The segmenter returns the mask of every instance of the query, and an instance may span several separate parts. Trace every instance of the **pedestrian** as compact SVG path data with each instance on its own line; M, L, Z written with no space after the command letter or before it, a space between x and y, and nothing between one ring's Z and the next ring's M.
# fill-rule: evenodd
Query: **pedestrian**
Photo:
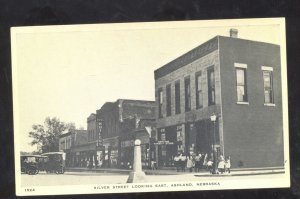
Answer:
M156 170L156 161L152 159L151 162L151 168L152 170Z
M218 165L218 173L219 173L223 174L225 171L225 161L223 155L220 155Z
M177 154L174 158L174 165L176 168L176 169L178 173L180 169L179 160L180 159L179 156L181 154Z
M130 162L127 162L127 167L128 169L132 169L132 166Z
M186 162L186 155L181 154L180 156L180 160L181 164L180 163L181 167L181 169L184 173L185 172Z
M85 163L85 167L89 168L89 160L86 160Z
M231 173L230 172L231 165L230 156L227 156L225 159L225 172Z
M104 159L105 163L105 167L107 167L108 169L109 165L109 159L108 154L105 154L105 158Z
M203 164L203 168L207 170L208 154L206 153L203 159L203 163L202 166Z
M195 172L199 172L200 171L200 167L201 153L198 152L195 157Z
M212 159L213 158L209 158L209 160L208 160L206 165L207 169L208 170L209 170L212 175L213 171L214 163Z
M200 157L201 155L199 165L199 169L200 171L203 167L203 166L205 155L206 154L202 153L201 152Z
M189 154L189 156L187 156L186 166L189 171L192 172L194 165L194 163L192 158Z

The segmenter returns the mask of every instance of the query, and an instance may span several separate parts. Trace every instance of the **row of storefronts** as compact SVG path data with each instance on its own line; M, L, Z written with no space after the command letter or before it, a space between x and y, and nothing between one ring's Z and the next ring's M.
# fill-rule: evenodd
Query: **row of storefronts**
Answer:
M132 167L133 163L133 159L134 143L135 139L141 139L142 163L143 167L149 167L150 163L151 151L153 156L155 148L150 149L150 136L146 130L138 130L138 132L133 132L131 136L125 137L116 137L103 140L103 146L99 147L96 146L96 143L88 143L79 145L75 145L68 149L63 150L66 154L66 167L95 167L124 168L128 168Z
M88 143L87 141L84 143L73 142L73 146L64 150L66 153L66 166L71 167L81 167L126 168L131 168L133 165L134 141L137 139L141 140L142 167L147 168L151 167L151 162L156 162L158 167L170 167L174 166L174 157L180 153L187 155L189 154L204 153L211 153L213 141L211 130L211 121L200 121L195 123L191 123L175 125L164 128L156 129L153 121L152 121L152 126L149 125L141 128L135 129L129 133L125 133L121 136L103 139L101 146L97 146L97 142ZM88 136L86 131L79 131L74 138L86 137ZM216 142L220 142L218 138ZM203 129L207 129L204 132Z
M151 101L131 100L124 100L120 99L113 103L109 102L105 103L101 108L87 118L87 130L78 132L69 133L70 137L72 133L72 145L67 148L62 147L60 148L66 152L66 165L69 167L87 167L132 168L133 162L134 141L137 139L141 139L142 161L143 167L149 167L151 162L155 157L155 149L153 143L156 135L155 122L155 102ZM67 135L66 134L61 136L61 140L66 139Z

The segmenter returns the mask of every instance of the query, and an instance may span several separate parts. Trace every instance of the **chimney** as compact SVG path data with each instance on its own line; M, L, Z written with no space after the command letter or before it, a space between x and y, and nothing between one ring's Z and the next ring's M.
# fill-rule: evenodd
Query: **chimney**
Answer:
M236 29L231 28L230 31L230 37L234 38L238 38L238 30Z

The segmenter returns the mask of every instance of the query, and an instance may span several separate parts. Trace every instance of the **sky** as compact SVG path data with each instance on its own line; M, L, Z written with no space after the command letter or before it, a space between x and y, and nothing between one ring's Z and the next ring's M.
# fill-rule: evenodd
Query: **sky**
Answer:
M105 24L62 26L22 27L17 28L12 32L13 82L15 134L20 144L20 150L28 152L37 149L29 145L31 139L27 136L33 124L43 124L46 117L57 117L62 121L75 123L77 128L87 128L86 118L98 109L107 101L115 101L120 98L127 99L154 100L154 71L160 67L217 35L229 36L229 28L237 28L239 38L278 44L284 39L279 33L280 28L276 21L260 20L237 21L231 20L229 21L214 21L204 22L200 21L176 22L116 24Z

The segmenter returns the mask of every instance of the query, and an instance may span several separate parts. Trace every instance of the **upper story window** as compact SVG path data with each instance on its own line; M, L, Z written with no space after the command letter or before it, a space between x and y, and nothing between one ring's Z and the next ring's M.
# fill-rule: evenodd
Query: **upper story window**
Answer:
M175 113L178 114L181 112L180 103L180 83L179 81L175 83Z
M197 108L202 108L203 106L203 97L202 86L201 71L199 72L197 72L195 76L196 92L196 108L199 109Z
M159 89L158 92L158 110L159 118L162 118L163 116L162 110L163 102L163 93L162 89Z
M245 64L235 63L236 77L236 84L237 102L240 103L246 103L248 104L247 84L247 74L246 76L247 65Z
M191 110L191 99L190 84L190 79L188 76L187 79L186 77L184 81L185 87L185 110L186 112Z
M215 103L215 76L214 67L210 67L207 71L208 87L208 105L214 105Z
M265 105L268 104L274 104L274 100L273 85L273 69L274 68L270 67L263 66L262 69L263 73L264 93L264 101Z
M171 115L171 85L167 85L166 88L166 115L169 116Z

